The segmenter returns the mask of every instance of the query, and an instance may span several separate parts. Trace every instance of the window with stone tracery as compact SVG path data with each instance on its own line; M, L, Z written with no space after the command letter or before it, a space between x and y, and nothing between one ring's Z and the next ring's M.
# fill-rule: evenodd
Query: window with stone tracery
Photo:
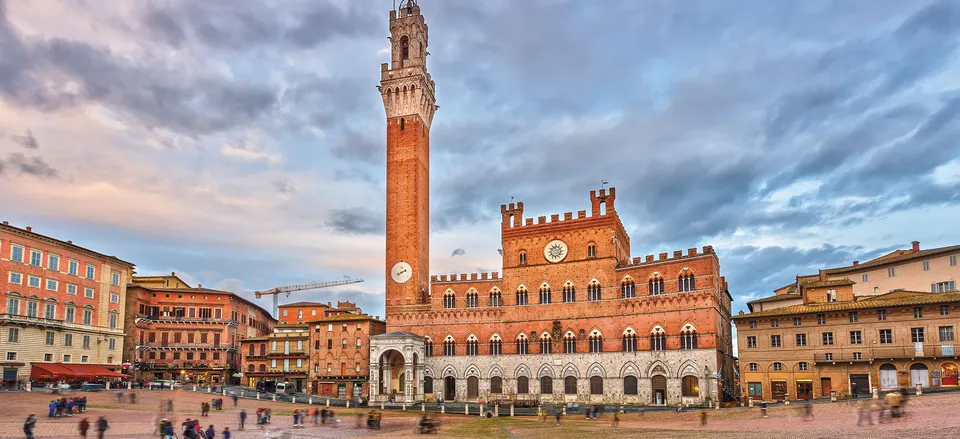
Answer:
M563 288L563 302L568 303L576 301L575 288L572 283L568 281Z
M597 301L601 300L601 286L599 282L594 278L588 286L588 301Z
M636 297L635 283L631 277L627 276L621 283L621 298L631 298Z

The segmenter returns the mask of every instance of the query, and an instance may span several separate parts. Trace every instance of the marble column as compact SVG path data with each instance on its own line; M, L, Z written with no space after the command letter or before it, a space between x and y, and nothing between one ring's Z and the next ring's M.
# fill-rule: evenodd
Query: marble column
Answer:
M415 383L413 371L414 371L414 365L408 362L404 364L404 374L406 381L404 385L404 389L405 401L409 402L413 401Z

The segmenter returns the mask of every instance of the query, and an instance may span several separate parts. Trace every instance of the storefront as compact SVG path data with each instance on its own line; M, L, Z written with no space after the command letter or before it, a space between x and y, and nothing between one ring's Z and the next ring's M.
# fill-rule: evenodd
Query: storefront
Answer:
M940 385L945 386L958 386L958 366L954 363L943 363L939 369L940 381Z

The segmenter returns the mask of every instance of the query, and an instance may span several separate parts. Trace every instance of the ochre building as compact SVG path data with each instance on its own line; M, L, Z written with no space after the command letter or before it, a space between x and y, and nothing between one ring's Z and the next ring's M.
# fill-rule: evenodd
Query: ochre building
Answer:
M714 404L735 397L730 317L731 300L716 252L709 246L631 258L631 242L616 211L616 189L590 191L589 209L533 218L525 216L523 202L501 206L502 272L429 276L429 133L435 110L435 85L427 69L428 28L415 2L407 1L389 15L393 62L382 65L380 90L387 115L386 334L374 337L371 349L370 396L376 400L414 401L441 398L447 400L535 400L541 402L580 401L655 404Z
M149 381L173 379L184 383L211 384L240 383L240 341L249 337L260 337L271 333L276 322L267 311L258 305L230 292L190 286L171 272L171 276L135 277L127 289L127 335L125 357L134 364L134 379Z
M862 264L856 261L848 267L822 270L816 275L798 276L796 282L776 290L774 296L749 302L750 313L736 316L741 384L744 397L756 400L786 400L828 397L834 392L839 395L866 394L898 388L957 386L958 355L956 347L957 314L960 310L960 293L955 291L955 280L960 273L957 262L960 246L921 250L915 241L912 249L899 250ZM910 291L919 286L923 291Z
M3 383L12 383L29 378L33 363L82 363L100 365L113 370L120 369L124 347L124 321L127 283L135 265L115 257L102 254L74 244L37 233L29 226L23 229L12 226L5 221L0 226L0 273L4 297L0 310L0 365Z

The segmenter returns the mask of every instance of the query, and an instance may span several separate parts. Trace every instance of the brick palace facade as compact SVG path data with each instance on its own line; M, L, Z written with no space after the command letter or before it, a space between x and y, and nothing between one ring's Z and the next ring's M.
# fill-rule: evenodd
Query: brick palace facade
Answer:
M426 68L427 27L416 3L408 1L390 13L392 64L382 64L380 89L387 117L386 334L374 337L371 349L371 398L413 401L434 399L436 394L447 400L531 399L546 402L578 401L656 404L698 404L734 398L731 326L731 299L717 256L711 246L631 259L631 242L615 209L616 189L590 192L590 209L538 218L524 217L523 202L501 206L502 276L499 272L429 276L429 131L435 110L435 85Z

